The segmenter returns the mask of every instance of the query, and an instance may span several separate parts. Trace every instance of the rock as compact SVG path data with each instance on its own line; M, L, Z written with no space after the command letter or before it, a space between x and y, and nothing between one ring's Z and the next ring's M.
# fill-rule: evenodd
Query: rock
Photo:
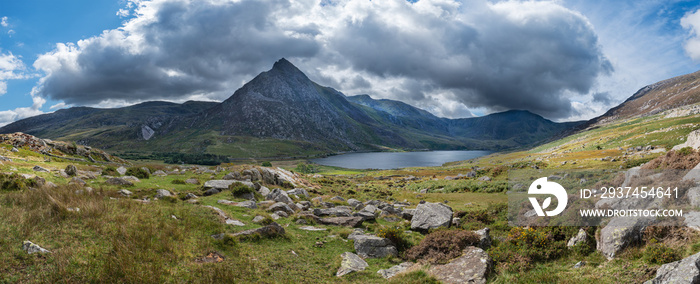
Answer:
M406 220L411 221L415 212L415 209L406 209L402 211L401 217Z
M484 250L486 250L490 248L492 241L490 235L490 228L486 227L480 230L474 231L472 231L480 237L478 245L478 247Z
M0 156L0 162L12 162L12 159L2 156Z
M462 256L444 265L435 265L429 269L429 273L442 282L450 284L465 283L486 283L486 276L491 267L492 263L491 259L485 251L479 248L470 246L464 249Z
M284 212L288 214L294 214L294 210L292 209L286 204L282 202L277 202L268 208L267 210L273 212L281 211Z
M122 178L111 178L106 181L107 184L121 186L133 186L133 184L132 182Z
M693 207L700 207L700 187L693 187L689 189L688 189L686 194L688 199L690 203Z
M584 261L580 261L576 263L573 267L575 269L581 268L582 267L586 265L586 262Z
M249 200L250 201L245 201L236 203L234 206L242 207L250 209L257 209L257 205L255 201Z
M274 213L269 216L274 220L277 220L281 218L280 216Z
M127 197L133 194L133 193L128 190L124 189L122 189L117 192L119 193L123 196L127 196Z
M119 173L119 174L123 176L124 175L126 174L127 170L125 167L121 166L115 170Z
M133 183L140 182L140 181L137 177L133 176L122 176L124 177L120 177L123 179L129 181Z
M314 204L321 204L322 201L323 203L322 197L315 197L311 199L311 202Z
M267 184L269 184L276 185L277 183L275 179L275 172L268 168L261 168L262 181Z
M16 153L20 151L15 147L14 146L11 150L11 152Z
M399 274L400 273L405 271L414 265L413 263L409 262L405 262L398 265L392 267L388 269L382 269L376 272L386 279L389 279Z
M297 188L287 191L288 195L305 196L303 197L309 198L310 196L308 192L305 189L301 188Z
M272 214L279 216L281 218L286 218L290 215L283 211L276 211Z
M265 218L265 217L258 215L259 216L255 216L252 221L254 223L258 223L262 222Z
M366 205L362 210L373 214L376 213L377 210L380 210L374 205L369 204L371 205Z
M352 210L349 208L344 206L340 206L338 207L323 209L318 209L318 208L313 210L313 214L320 217L325 216L331 216L348 217L352 216Z
M210 180L204 183L204 189L208 189L212 188L217 189L220 191L223 191L228 189L230 185L238 181L232 180Z
M480 181L491 181L491 178L487 176L483 176L477 179Z
M258 188L258 192L263 196L266 196L270 194L271 192L267 187L263 186L261 186L259 190Z
M203 207L211 209L213 210L218 214L221 219L223 219L223 223L227 224L228 225L245 226L245 224L237 220L229 218L224 211L216 207L212 206L205 206Z
M357 254L364 258L368 257L373 258L383 258L387 256L398 256L398 252L396 248L389 239L373 236L363 235L355 237L354 247Z
M426 202L426 203L418 205L415 210L414 215L411 221L411 230L427 230L442 227L449 227L452 221L453 211L449 206L439 203L430 203Z
M362 271L366 269L369 265L365 261L355 254L350 252L346 252L341 255L342 259L341 263L341 267L339 269L336 274L337 277L341 277L355 271Z
M460 226L460 222L461 222L460 218L455 217L453 218L452 219L451 226L455 227L459 227Z
M173 196L172 193L167 190L163 189L157 189L156 192L156 196L155 194L154 198L163 199L161 198L165 197Z
M49 172L49 170L44 168L40 166L34 166L33 169L34 171L41 172Z
M68 165L65 170L65 173L69 176L76 176L78 172L78 171L75 165Z
M307 231L325 231L328 229L324 228L320 228L311 226L301 226L303 227L299 227L299 229ZM302 220L304 219L299 219Z
M23 250L27 252L28 254L39 253L51 253L50 251L43 248L38 245L37 245L32 242L27 240L28 241L24 241L22 246Z
M355 210L361 210L364 206L364 204L358 200L356 199L351 199L353 198L347 200L347 201L350 206L351 207Z
M335 196L330 199L332 201L342 202L346 202L347 201L343 198L339 196Z
M254 229L247 230L233 234L233 236L244 236L256 234L260 234L261 236L271 238L284 235L286 230L278 224L273 222L269 225Z
M585 230L581 228L578 232L577 235L573 237L568 241L567 246L568 247L572 247L580 243L585 243L587 240L587 234Z
M237 198L246 199L250 201L255 201L256 199L254 193L250 192L245 192L247 193L243 193L235 194L233 195Z
M203 194L205 196L209 196L217 194L221 192L219 189L213 188L209 188L211 189L207 189Z
M301 201L297 203L297 207L298 207L302 210L306 210L310 209L312 205L311 202L307 201Z
M700 212L684 212L683 217L685 218L684 223L686 227L693 229L697 231L700 231Z
M375 214L367 211L362 210L358 212L351 214L355 217L361 217L364 221L368 221L375 220L376 218Z
M345 226L348 227L357 227L361 225L363 221L364 220L360 217L329 217L325 218L320 218L318 219L318 223L325 225Z
M682 179L682 181L693 181L697 184L698 183L700 183L700 164L698 164L685 175Z
M610 259L611 259L620 251L630 245L641 240L642 232L648 225L652 224L655 219L647 217L639 217L635 218L629 217L615 217L601 230L600 239L597 243L597 250L601 251L603 255Z
M266 197L267 200L274 200L272 201L287 203L285 204L293 203L292 199L288 196L287 192L284 191L278 188L274 188Z
M192 193L188 193L185 197L185 200L196 199L198 198L198 196Z
M672 150L679 150L685 147L690 147L694 149L698 149L700 146L700 130L696 130L689 133L685 142L681 144L677 145L672 148Z
M80 185L81 186L85 186L87 183L81 179L77 177L73 177L69 183L72 184Z
M167 176L167 173L161 170L158 170L153 173L154 176L158 176L162 177Z
M700 283L700 252L681 260L665 264L661 266L657 269L656 276L654 279L644 282L644 284L676 283Z

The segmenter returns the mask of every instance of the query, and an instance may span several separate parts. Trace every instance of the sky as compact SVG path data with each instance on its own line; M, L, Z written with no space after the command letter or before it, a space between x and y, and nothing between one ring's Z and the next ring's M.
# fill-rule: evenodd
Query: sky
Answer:
M249 0L25 0L21 1L0 1L0 126L24 118L74 106L113 108L154 100L184 102L189 100L222 101L256 75L269 69L280 58L286 58L319 84L332 87L348 95L368 94L374 98L399 100L429 111L438 116L453 118L477 116L513 109L527 110L556 121L590 119L619 104L644 86L669 78L698 71L700 67L700 1L620 0L503 1L467 0L271 0L267 1Z

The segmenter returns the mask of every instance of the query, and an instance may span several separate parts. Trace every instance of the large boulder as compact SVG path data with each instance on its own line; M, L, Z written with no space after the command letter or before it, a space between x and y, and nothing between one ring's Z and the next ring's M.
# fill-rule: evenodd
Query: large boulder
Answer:
M130 181L123 178L111 178L106 181L107 184L121 186L133 186L133 183Z
M317 222L324 225L344 226L347 227L358 227L362 224L363 220L363 218L359 217L328 217L326 218L318 218Z
M341 255L342 258L341 265L336 274L337 278L356 271L362 271L368 267L368 263L355 254L350 252L346 252Z
M157 189L156 192L155 198L162 199L164 197L174 196L173 195L173 194L167 190L163 189Z
M585 243L587 240L587 234L586 232L582 227L578 232L576 236L575 236L568 240L567 247L571 247L575 246L580 243Z
M679 261L665 264L658 268L654 279L644 282L644 284L678 283L700 283L700 252Z
M76 166L71 164L66 167L65 172L68 176L76 176L78 173L77 167Z
M246 236L255 234L259 234L265 237L274 237L281 236L285 234L285 228L274 222L269 225L262 227L254 229L246 230L241 232L235 233L231 236Z
M305 189L301 188L297 188L287 191L287 194L290 195L296 195L297 197L302 196L309 198L310 196L308 192Z
M489 249L491 245L492 241L491 237L490 236L490 228L486 227L484 228L473 232L479 236L479 242L477 246L485 250Z
M405 271L414 265L414 263L409 262L406 262L399 264L388 269L382 269L376 272L386 279L389 279Z
M278 188L274 188L266 197L266 199L278 202L282 202L288 204L293 203L292 199L288 196L287 192L280 189Z
M243 184L251 188L255 189L255 185L253 183L244 181L228 180L211 180L204 183L204 189L208 189L212 188L220 190L220 191L227 190L231 184L238 182Z
M436 265L430 268L429 273L442 282L450 284L473 283L486 283L486 277L492 265L492 260L485 251L479 248L470 246L465 248L462 256L444 265Z
M362 257L379 258L383 258L387 256L398 256L398 251L389 239L379 237L375 236L361 235L359 236L354 236L354 247L358 255Z
M286 203L280 202L278 202L274 204L267 209L268 211L275 212L281 211L291 215L292 214L294 214L294 210L289 207Z
M618 217L613 219L601 230L600 239L597 243L597 250L601 252L606 258L611 259L620 251L630 245L640 241L642 236L642 232L645 228L653 223L655 219L650 217Z
M672 148L672 150L679 150L685 147L690 147L694 149L699 149L700 147L700 130L696 130L689 133L685 142L681 144L677 145Z
M449 227L451 223L453 215L453 210L448 206L441 203L428 203L419 204L414 211L414 215L411 221L411 230L427 230L442 227Z
M313 210L313 214L320 217L327 216L349 217L352 216L352 210L348 207L342 206L337 207L322 209L318 208Z
M127 169L125 167L121 166L115 170L121 175L125 175L127 171Z

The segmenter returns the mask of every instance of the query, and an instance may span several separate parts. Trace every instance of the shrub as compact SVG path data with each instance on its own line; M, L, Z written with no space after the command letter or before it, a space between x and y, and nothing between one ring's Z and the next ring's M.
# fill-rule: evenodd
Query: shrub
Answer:
M150 173L146 170L142 168L136 167L131 167L127 169L126 175L128 176L132 176L136 177L140 179L149 179L150 177Z
M385 238L389 239L396 247L399 252L403 252L410 248L413 245L407 240L403 230L400 228L389 228L385 227L378 230L377 235L378 237Z
M691 154L695 152L694 151L692 147L684 147L677 151L678 154L682 156L686 156Z
M484 209L480 209L461 213L457 217L461 218L461 222L463 228L469 230L477 230L486 227L493 226L494 223L498 221L502 221L507 223L507 218L508 208L506 203L491 203Z
M665 154L667 155L660 156L652 160L646 164L641 168L646 169L691 169L700 163L700 153L686 147L681 149L677 151L670 151Z
M272 166L271 162L267 161L266 161L262 163L261 166L266 167L272 167Z
M680 254L675 250L653 239L649 245L648 244L643 253L643 260L651 264L663 264L672 262L680 259Z
M113 176L118 176L119 174L116 169L116 168L112 166L109 166L102 170L102 175Z
M255 193L255 190L244 184L239 182L235 182L228 186L231 191L234 196L236 196L248 193Z
M459 230L439 230L427 235L418 245L411 248L404 254L405 258L412 260L426 260L432 263L444 263L461 255L464 248L468 246L477 244L479 241L479 236L471 231Z
M184 180L180 179L176 179L172 181L172 184L178 184L183 185L187 183Z
M315 173L319 171L318 167L312 164L302 163L298 163L294 170L294 171L305 174Z
M568 238L574 234L576 227L545 227L531 228L513 227L503 242L491 249L489 253L501 269L513 272L521 272L529 270L532 266L534 262L552 260L565 255L568 251L566 245Z
M0 174L0 190L5 191L19 191L28 189L30 187L35 187L38 185L34 179L27 179L23 177L16 173L8 175L9 174Z

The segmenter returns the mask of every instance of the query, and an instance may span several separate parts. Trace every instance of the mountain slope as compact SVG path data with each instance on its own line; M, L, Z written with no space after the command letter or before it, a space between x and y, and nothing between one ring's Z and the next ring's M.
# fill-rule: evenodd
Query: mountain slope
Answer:
M101 109L78 107L17 121L0 129L0 134L20 131L46 138L76 141L80 144L96 146L110 151L130 154L137 153L208 153L233 157L298 157L339 151L378 150L389 148L412 149L475 149L498 150L529 146L548 139L573 125L556 123L525 111L508 112L475 118L455 119L438 118L428 112L398 101L373 99L367 95L348 97L334 89L316 84L286 59L279 59L270 70L262 73L236 91L223 103L189 102L181 105L163 102L150 102L119 109Z

